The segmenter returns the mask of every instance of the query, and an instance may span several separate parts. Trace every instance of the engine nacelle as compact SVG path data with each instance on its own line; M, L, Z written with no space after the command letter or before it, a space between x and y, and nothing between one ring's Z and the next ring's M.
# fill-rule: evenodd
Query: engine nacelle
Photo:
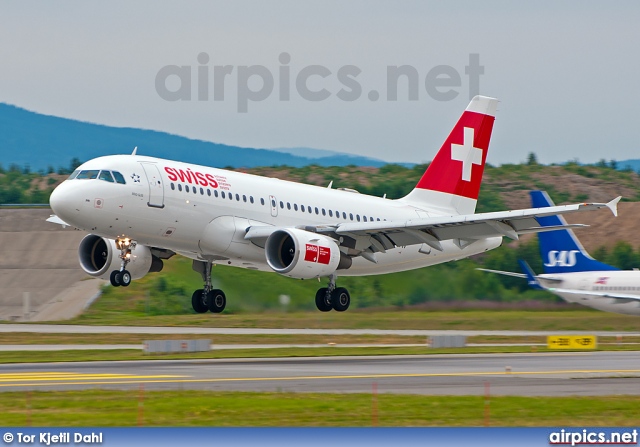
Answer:
M267 263L274 271L283 275L299 279L308 279L327 276L333 273L341 266L341 253L335 240L315 233L297 229L283 229L273 232L267 239L265 249ZM350 259L346 258L348 263Z
M80 265L85 272L92 276L108 280L113 270L119 270L121 266L120 251L116 246L114 239L106 239L99 236L90 234L84 237L79 246L78 252ZM163 264L160 258L153 256L149 247L142 245L137 245L132 249L130 261L127 265L126 269L130 272L132 279L140 279L148 273L161 270Z

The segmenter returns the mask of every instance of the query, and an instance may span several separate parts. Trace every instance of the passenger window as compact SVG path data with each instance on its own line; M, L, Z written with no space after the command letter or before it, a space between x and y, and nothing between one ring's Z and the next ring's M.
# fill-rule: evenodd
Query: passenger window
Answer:
M186 192L190 192L189 186L187 185L185 185L185 190Z
M239 194L235 194L235 197L237 201L240 201L240 197Z
M287 203L287 209L290 210L291 210L291 205L288 201Z
M329 210L329 216L332 217L333 217L333 213L332 210Z
M254 199L251 195L250 197L250 203L253 204L254 203Z
M312 214L310 213L312 213L312 209L311 206L307 206L308 213Z
M351 221L353 221L353 215L351 212L349 215Z
M174 183L172 183L170 184L171 190L175 190L175 186Z
M344 211L342 214L344 220L348 219L347 218L346 214Z
M277 207L276 202L273 198L271 201L271 205L274 209L275 208Z
M365 216L363 216L363 221L366 222L367 222L367 217Z
M284 204L281 200L280 202L280 208L283 209L284 209Z
M217 198L219 195L218 190L214 190L214 196Z
M80 171L76 178L79 179L95 179L97 178L100 171L98 170L82 170L84 171Z
M211 194L211 190L209 189L207 189L207 194L210 198Z
M178 184L178 190L181 191L182 191L182 185L180 184Z
M322 211L322 215L325 216L326 216L326 212L324 208L320 211Z
M294 211L298 211L298 205L296 204L294 204Z
M261 205L264 206L265 204L265 202L263 198L261 198L260 201L261 201Z
M317 207L315 207L315 214L318 215L319 213L319 211Z
M197 188L194 186L193 185L192 190L193 194L197 194Z
M221 196L223 199L226 198L225 193L223 190L221 193Z
M246 195L241 196L243 197L243 202L247 202L247 198Z
M301 205L301 210L304 214L305 210L305 206L303 205Z
M126 181L123 175L120 173L116 171L112 171L112 174L118 184L126 184Z
M233 195L232 193L228 193L228 196L229 200L233 200Z
M204 190L201 186L200 191L201 195L204 195Z

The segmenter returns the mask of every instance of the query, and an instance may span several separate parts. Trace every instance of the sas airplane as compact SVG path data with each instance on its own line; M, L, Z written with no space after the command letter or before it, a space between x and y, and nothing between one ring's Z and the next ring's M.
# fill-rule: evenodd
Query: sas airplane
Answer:
M503 236L516 238L521 234L543 231L537 219L544 216L610 207L615 214L617 200L604 204L577 204L547 208L474 214L497 107L497 99L476 96L471 101L413 191L398 200L363 195L348 189L313 186L156 158L133 154L100 157L84 163L52 192L50 204L55 214L47 220L90 232L79 245L79 265L91 276L110 279L112 286L128 286L132 280L161 270L164 260L178 253L193 260L193 269L202 275L204 287L193 292L192 305L196 312L221 312L227 303L224 291L212 287L211 270L213 264L223 264L247 269L274 272L293 278L306 279L328 277L328 286L319 289L314 299L320 311L346 311L350 304L349 291L336 285L336 277L371 275L403 271L465 258L501 246Z
M544 274L536 275L525 261L519 261L523 273L506 272L484 269L483 270L510 276L526 278L530 287L546 290L559 296L569 303L576 303L603 311L632 315L640 315L640 270L624 271L596 260L590 256L570 229L538 233L541 256L543 260ZM554 207L553 203L545 191L532 191L530 194L533 207ZM560 216L547 216L537 220L542 226L555 228L566 225L566 221Z

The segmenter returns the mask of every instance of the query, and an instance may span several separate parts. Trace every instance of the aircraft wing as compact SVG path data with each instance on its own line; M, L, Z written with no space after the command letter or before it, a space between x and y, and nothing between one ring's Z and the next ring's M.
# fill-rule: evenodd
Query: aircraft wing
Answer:
M300 227L307 231L326 234L337 239L351 239L349 245L363 252L384 252L395 247L422 244L426 244L438 251L442 251L441 241L452 240L458 247L463 248L478 240L490 237L506 236L517 240L521 234L535 233L585 225L564 225L553 227L541 227L535 217L539 217L609 208L616 216L619 197L607 203L586 203L549 207L465 215L443 216L405 220L398 220L367 222L349 222ZM249 227L244 239L253 240L264 239L279 228L270 226Z
M451 240L462 249L477 240L490 237L505 236L518 240L520 234L536 233L544 231L552 231L564 227L583 226L581 225L572 225L553 227L541 227L537 221L536 217L594 210L607 207L616 215L619 197L608 203L586 203L551 207L455 216L443 216L400 221L384 221L352 223L342 223L335 225L316 226L315 231L319 233L325 232L355 238L369 238L371 251L383 251L399 246L415 245L424 243L437 250L442 251L441 241Z
M640 301L640 296L628 294L607 292L588 291L572 289L552 288L548 288L547 290L554 293L565 294L579 295L583 295L590 296L598 298L609 298L621 300L634 301Z
M482 268L476 268L476 270L494 273L499 274L506 276L510 276L520 278L527 278L527 274L512 272L495 270Z

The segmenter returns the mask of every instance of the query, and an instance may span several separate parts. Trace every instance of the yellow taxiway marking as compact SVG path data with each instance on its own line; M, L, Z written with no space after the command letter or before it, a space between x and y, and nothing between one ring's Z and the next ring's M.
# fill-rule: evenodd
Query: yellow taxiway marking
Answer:
M34 377L33 381L28 377L30 373L26 373L20 379L2 380L3 374L0 374L0 387L52 386L71 385L112 385L150 383L205 383L228 382L248 382L312 380L384 379L389 378L417 378L442 377L514 376L523 375L534 376L580 374L640 374L640 370L636 369L628 370L566 370L544 371L512 371L462 372L440 373L390 374L335 375L317 376L260 377L251 377L237 378L233 377L221 378L209 378L197 379L186 376L148 375L88 374L59 373L65 377L45 376L40 377L39 374L31 373ZM15 372L12 376L18 376ZM107 379L112 381L103 381Z
M56 381L71 381L108 380L155 379L171 379L184 378L189 376L175 375L148 375L126 374L93 374L65 372L28 372L24 373L0 373L0 386L4 383L31 381L37 382Z

